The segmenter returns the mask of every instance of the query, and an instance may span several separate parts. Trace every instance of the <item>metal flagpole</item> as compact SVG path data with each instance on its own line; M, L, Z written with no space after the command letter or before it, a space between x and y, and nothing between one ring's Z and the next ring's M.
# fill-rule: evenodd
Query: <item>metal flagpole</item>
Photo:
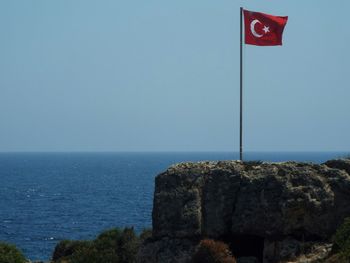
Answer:
M240 160L243 161L243 146L242 144L243 140L243 136L242 132L243 130L242 125L243 119L243 115L242 111L243 107L242 102L243 104L243 66L242 68L243 58L242 50L243 42L243 9L244 8L240 7Z

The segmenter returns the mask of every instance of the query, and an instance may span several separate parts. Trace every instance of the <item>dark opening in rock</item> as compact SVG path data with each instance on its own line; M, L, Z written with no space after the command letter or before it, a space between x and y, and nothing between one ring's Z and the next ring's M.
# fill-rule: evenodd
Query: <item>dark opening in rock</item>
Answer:
M303 229L304 228L299 228L294 230L292 235L291 236L297 240L304 242L309 241L318 241L323 240L322 237L319 236L308 232Z
M263 262L264 239L264 238L258 236L250 235L233 235L227 238L226 237L226 241L230 246L232 252L236 258L243 257L253 257L258 258L259 262Z

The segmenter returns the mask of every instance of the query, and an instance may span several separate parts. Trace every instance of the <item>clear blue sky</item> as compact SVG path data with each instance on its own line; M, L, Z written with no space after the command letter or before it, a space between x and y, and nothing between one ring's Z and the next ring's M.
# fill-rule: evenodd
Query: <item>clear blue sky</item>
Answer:
M350 50L350 23L349 19L350 1L311 0L307 1L285 0L253 1L220 0L175 0L120 1L60 0L5 0L0 2L0 151L227 151L238 150L239 128L239 7L279 15L289 15L289 20L284 33L284 45L280 47L265 47L245 46L244 140L245 151L350 151Z

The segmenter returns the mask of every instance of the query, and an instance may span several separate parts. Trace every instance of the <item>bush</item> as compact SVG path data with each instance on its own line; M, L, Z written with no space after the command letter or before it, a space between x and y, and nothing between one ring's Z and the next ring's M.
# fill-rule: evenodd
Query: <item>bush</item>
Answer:
M115 228L102 232L94 241L61 241L56 247L53 256L53 260L56 262L61 262L64 260L70 263L132 263L136 262L136 256L140 243L140 239L135 233L133 228L126 228L122 230Z
M22 263L26 262L26 260L22 253L13 245L8 244L4 243L0 243L0 263Z
M350 218L346 218L343 224L339 227L334 236L333 239L334 244L333 245L333 252L338 253L343 257L347 259L350 259Z
M143 229L143 230L140 235L140 241L141 243L147 240L147 239L151 239L152 237L152 229Z
M94 245L88 249L85 249L79 250L70 257L67 261L67 263L120 263L119 258L115 251L115 249L110 247L111 248L106 248L102 250L97 249Z
M192 258L192 263L236 263L235 259L232 255L228 245L220 241L216 241L209 239L205 239L200 242L200 243L197 249Z
M97 261L100 262L108 262L129 263L136 262L136 255L138 250L139 244L139 240L135 233L133 228L126 228L122 231L119 229L114 229L103 232L94 242L94 246L97 250L98 253L107 254L110 259L106 261Z
M54 261L61 260L67 258L68 258L75 253L79 252L77 251L85 250L85 249L90 247L91 246L91 242L87 241L76 241L64 240L60 242L59 243L55 248L52 259Z

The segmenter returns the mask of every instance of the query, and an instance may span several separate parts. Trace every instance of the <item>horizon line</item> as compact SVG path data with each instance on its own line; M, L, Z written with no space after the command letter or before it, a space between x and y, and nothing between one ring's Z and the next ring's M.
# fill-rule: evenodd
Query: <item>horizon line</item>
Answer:
M195 150L191 151L181 150L124 150L120 151L114 150L101 151L97 150L90 151L76 150L68 150L60 151L62 150L54 151L38 151L34 150L26 151L18 151L0 151L0 154L13 153L220 153L235 154L239 154L239 151L217 150ZM250 151L246 151L243 153L350 153L350 150L252 150Z

